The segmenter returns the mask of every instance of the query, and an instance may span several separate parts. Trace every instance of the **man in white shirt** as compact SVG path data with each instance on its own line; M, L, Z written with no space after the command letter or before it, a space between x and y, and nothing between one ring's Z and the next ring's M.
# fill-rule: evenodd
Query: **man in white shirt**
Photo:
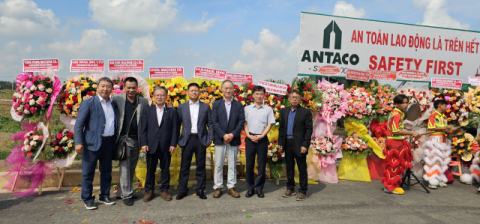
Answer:
M160 160L161 177L160 194L165 201L171 201L172 198L169 192L170 180L170 174L169 170L171 159L171 155L175 150L178 140L178 129L177 115L174 108L166 108L165 103L168 91L163 87L156 87L153 92L154 98L156 105L146 108L143 112L141 119L142 120L141 127L142 137L141 138L142 152L148 154L146 155L147 165L147 172L145 184L145 195L142 201L147 202L151 200L155 197L154 191L155 183L155 174L158 162Z
M211 125L210 114L210 106L207 104L199 101L200 89L199 85L196 83L192 83L188 85L188 91L189 101L180 105L177 110L179 122L183 126L181 135L180 135L178 144L182 149L182 155L181 168L179 178L179 193L176 198L178 200L182 199L187 196L188 192L188 187L187 187L193 153L195 153L196 159L196 174L197 182L196 193L199 198L203 199L207 199L204 191L206 184L206 170L205 166L206 158L206 149L211 143L213 139L213 129Z
M81 103L75 126L75 151L82 156L82 189L81 196L87 209L97 209L94 200L96 199L92 196L94 175L97 164L99 161L100 179L100 189L99 202L109 205L115 204L115 202L109 198L111 182L112 162L112 156L115 145L115 134L116 122L114 112L116 105L110 97L113 87L113 82L107 77L99 78L97 90L98 97L93 97Z

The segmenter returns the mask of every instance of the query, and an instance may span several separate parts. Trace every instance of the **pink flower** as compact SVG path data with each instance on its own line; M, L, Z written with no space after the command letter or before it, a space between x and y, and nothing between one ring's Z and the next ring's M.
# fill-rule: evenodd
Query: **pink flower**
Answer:
M30 109L30 105L29 104L25 104L25 109L28 110Z
M141 87L140 89L139 87L137 90L138 93L141 93L142 91Z
M29 80L26 84L26 88L30 89L30 87L34 84L30 81Z
M41 134L39 137L38 135L38 140L42 140L43 138L43 136Z
M119 78L122 80L126 79L126 77L128 76L123 76Z
M119 89L115 89L114 92L114 94L119 94L123 91Z
M48 95L44 92L40 92L39 95L40 97L47 98Z
M38 97L40 93L39 91L35 91L34 93L35 94L33 95Z
M46 105L45 100L44 102L43 100L38 103L43 107L47 106Z
M60 132L57 136L57 139L62 139L63 137L63 136Z
M32 114L36 112L37 109L35 107L32 107L31 106L30 111Z
M122 86L125 84L122 82L120 82L119 85Z

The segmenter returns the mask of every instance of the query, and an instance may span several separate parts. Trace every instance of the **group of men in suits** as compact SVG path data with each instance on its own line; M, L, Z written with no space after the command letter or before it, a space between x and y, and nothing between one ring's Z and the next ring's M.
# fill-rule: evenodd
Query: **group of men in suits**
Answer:
M167 106L168 90L163 87L156 87L153 91L155 105L149 106L147 99L135 96L139 84L135 78L129 76L125 81L124 93L111 97L113 82L107 78L100 78L96 96L87 99L81 104L75 127L76 151L82 155L82 191L81 196L87 209L97 209L92 192L92 184L97 162L99 162L101 185L99 202L110 205L116 202L109 198L112 166L112 155L118 141L124 138L127 146L127 158L120 161L120 182L116 199L123 199L124 205L133 206L133 191L132 180L138 158L139 150L146 154L147 168L144 202L152 200L155 196L155 174L158 163L161 171L160 197L168 202L173 199L169 192L170 180L169 168L172 154L178 145L182 151L182 156L179 180L179 191L175 199L180 200L188 195L188 182L192 157L196 156L196 195L202 199L208 199L205 193L206 181L206 148L215 143L214 199L222 196L223 182L223 167L226 156L228 163L228 175L227 182L228 194L235 198L241 197L235 188L236 180L236 164L242 129L247 133L246 146L246 174L247 190L246 197L251 197L256 193L260 199L264 197L263 188L265 184L265 170L269 142L267 135L275 120L272 108L264 104L265 88L257 85L252 91L255 103L244 108L242 104L233 98L234 84L230 79L222 82L221 89L224 97L213 104L212 108L207 104L199 101L200 87L197 83L188 84L187 91L189 100L175 109ZM306 199L307 183L306 157L312 132L312 115L310 111L299 106L301 94L295 90L289 96L290 106L282 110L278 143L285 152L287 163L287 190L282 197L289 197L295 194L294 168L296 160L300 175L300 188L297 200ZM258 174L254 181L254 164L257 156Z

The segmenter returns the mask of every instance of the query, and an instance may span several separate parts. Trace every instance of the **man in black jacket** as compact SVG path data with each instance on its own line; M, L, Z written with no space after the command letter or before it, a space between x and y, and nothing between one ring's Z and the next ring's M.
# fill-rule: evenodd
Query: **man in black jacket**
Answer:
M279 132L278 144L280 149L284 149L287 168L287 189L283 196L284 197L288 197L296 195L295 189L294 170L295 161L296 161L300 175L300 188L296 200L301 201L305 200L308 182L307 167L306 160L313 130L312 113L307 109L300 106L301 95L299 91L293 90L289 95L289 101L291 106L287 107L282 110Z

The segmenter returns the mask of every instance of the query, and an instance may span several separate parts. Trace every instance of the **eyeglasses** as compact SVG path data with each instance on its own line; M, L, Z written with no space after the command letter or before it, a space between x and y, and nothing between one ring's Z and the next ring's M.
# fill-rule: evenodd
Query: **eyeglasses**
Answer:
M293 99L300 99L300 97L298 96L291 96L288 98Z

